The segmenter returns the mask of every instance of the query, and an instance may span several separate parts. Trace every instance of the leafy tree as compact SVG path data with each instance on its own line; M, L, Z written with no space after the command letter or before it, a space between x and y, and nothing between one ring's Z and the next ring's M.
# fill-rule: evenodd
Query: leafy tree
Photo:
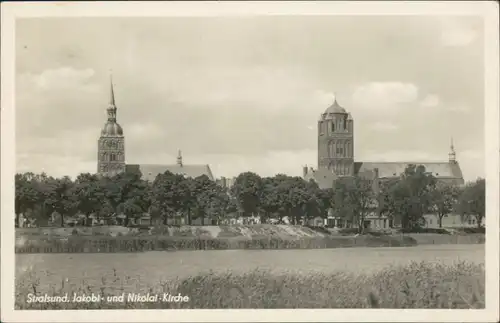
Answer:
M480 178L473 182L466 185L463 190L459 197L458 202L456 206L456 210L462 217L464 219L474 218L477 226L479 229L482 225L482 222L485 216L485 179Z
M334 213L344 219L357 224L358 231L361 235L364 231L364 225L366 216L373 212L376 206L376 194L373 188L372 181L359 176L356 176L351 178L341 178L335 181L335 197L333 207Z
M45 215L53 215L54 211L59 216L61 223L62 228L65 224L64 220L66 215L73 215L76 211L77 201L73 193L74 182L68 177L66 176L61 178L56 178L48 177L41 186L43 188L42 193L44 201L43 203L43 207Z
M188 217L193 216L196 218L203 218L208 217L217 221L218 222L227 214L230 201L230 197L226 188L221 187L209 179L206 175L203 175L191 180L191 194L186 201L189 201L188 205Z
M71 193L75 198L76 205L75 206L78 211L85 215L87 226L89 223L89 217L93 214L98 214L105 203L105 194L102 186L100 182L100 178L96 175L86 173L84 174L80 174L76 179Z
M26 173L22 174L16 174L15 177L15 226L19 226L19 218L21 214L25 215L29 210L33 210L38 203L40 203L40 194L37 188L36 180L33 173Z
M283 216L283 211L282 204L280 200L280 196L278 193L277 186L279 185L281 177L279 175L274 177L269 177L263 178L263 191L261 195L260 204L261 221L265 224L269 218L277 216L279 217Z
M238 175L231 189L232 195L236 198L244 216L251 216L257 214L261 205L261 199L263 191L263 183L262 178L258 175L254 173L250 172L245 172Z
M401 222L401 218L400 207L401 201L396 199L397 193L400 188L400 178L394 179L384 180L380 181L379 190L377 195L378 205L378 211L379 215L384 216L389 220L389 227L393 227L396 220L400 220L398 221Z
M122 213L126 216L125 223L127 226L130 222L131 217L136 217L147 211L151 200L149 198L148 192L145 188L146 184L141 178L141 173L122 173L111 177L102 177L102 183L105 193L104 195L112 210L116 213ZM136 213L130 213L132 209ZM131 207L132 204L138 207Z
M389 186L387 199L384 203L384 207L387 212L395 212L397 218L403 228L411 230L421 225L424 219L422 216L432 208L432 193L436 184L436 178L431 174L427 173L424 166L408 165L400 179Z
M303 207L305 219L312 219L317 217L326 218L328 209L330 204L330 197L324 196L325 191L321 190L318 185L318 184L313 181L308 181L310 182L305 182L305 187L306 197L305 195L306 202Z
M129 199L122 203L117 207L117 211L125 215L125 226L129 226L131 219L138 218L141 214L143 211L136 201L133 200L135 199Z
M167 224L168 218L172 218L185 206L187 193L190 189L187 184L187 182L183 175L174 174L167 170L166 172L157 176L152 185L153 206L157 207L162 216L164 224Z
M295 225L299 223L299 219L305 215L307 207L310 203L316 202L315 198L312 194L309 184L300 177L291 177L284 175L279 175L275 176L277 196L277 201L278 205L281 205L284 215L288 216L292 219L292 223Z
M457 186L444 183L437 183L437 185L431 189L431 210L437 215L438 219L438 223L440 228L442 227L442 219L453 212L459 196L459 190Z
M215 219L218 224L223 218L227 216L229 203L230 203L230 198L226 189L225 188L214 185L210 202L207 206L206 211L209 215L211 219Z

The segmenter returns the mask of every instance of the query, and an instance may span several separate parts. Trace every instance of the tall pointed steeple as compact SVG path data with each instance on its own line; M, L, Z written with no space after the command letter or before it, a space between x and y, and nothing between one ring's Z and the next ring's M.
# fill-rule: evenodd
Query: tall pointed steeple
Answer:
M456 153L454 147L453 141L453 137L451 137L450 151L449 154L449 160L450 164L452 162L456 162Z
M99 174L106 176L111 176L125 172L126 168L125 159L125 145L123 131L122 127L117 122L116 115L117 109L115 102L114 89L112 75L110 70L109 79L109 101L106 110L107 116L107 120L101 131L101 135L98 141L98 151L97 170Z
M108 121L108 122L112 123L116 123L116 114L117 110L115 102L114 89L111 70L110 73L110 90L109 105L107 109Z
M110 100L109 104L112 106L115 106L114 88L113 85L112 72L110 72Z
M183 166L182 155L181 150L178 151L177 164L182 167Z

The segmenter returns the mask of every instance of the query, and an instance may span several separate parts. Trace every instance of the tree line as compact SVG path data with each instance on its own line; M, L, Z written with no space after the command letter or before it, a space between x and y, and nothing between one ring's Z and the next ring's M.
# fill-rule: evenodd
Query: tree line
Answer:
M103 219L124 215L124 225L128 225L134 219L149 213L151 221L167 224L168 220L184 215L189 226L196 218L210 218L217 222L232 217L260 217L262 223L287 217L292 224L302 224L305 220L318 217L325 218L329 214L340 219L349 226L358 227L362 232L364 220L373 213L383 216L403 228L413 229L423 225L424 214L435 214L441 227L443 217L455 212L465 218L473 217L479 228L485 215L485 181L481 178L462 187L441 182L427 172L423 166L409 165L400 177L391 179L373 179L359 176L337 179L331 189L320 189L314 181L306 181L302 178L279 174L273 177L263 177L251 172L241 173L229 189L217 184L205 175L194 178L168 172L159 175L151 182L143 180L140 173L124 173L109 177L86 173L78 175L74 181L68 177L55 178L44 174L23 173L15 175L15 204L16 226L20 215L43 222L58 213L60 225L64 226L66 217L82 214L88 219L92 217Z

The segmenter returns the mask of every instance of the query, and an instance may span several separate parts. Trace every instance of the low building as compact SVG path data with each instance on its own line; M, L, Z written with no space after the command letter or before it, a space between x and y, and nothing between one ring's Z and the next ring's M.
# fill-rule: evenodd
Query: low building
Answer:
M216 179L216 183L222 187L225 188L229 189L233 186L236 179L236 177L229 178L227 177L222 177L218 179Z
M446 228L473 227L473 228L477 227L477 221L475 217L463 217L458 214L451 214L445 215L442 219L442 223L441 227ZM439 223L439 217L434 214L424 214L425 224L425 228L440 228ZM483 227L485 224L484 217L481 224Z

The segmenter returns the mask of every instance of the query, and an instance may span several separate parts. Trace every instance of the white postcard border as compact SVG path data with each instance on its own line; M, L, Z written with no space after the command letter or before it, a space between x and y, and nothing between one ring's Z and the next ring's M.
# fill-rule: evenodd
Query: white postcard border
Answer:
M2 49L1 64L1 214L1 251L2 321L11 322L103 322L263 322L267 321L292 322L318 322L322 321L341 322L493 322L499 320L499 198L500 156L499 135L499 33L498 3L493 1L436 1L406 2L361 1L255 2L251 1L239 2L122 2L38 2L2 3L1 40ZM485 133L487 204L486 229L486 310L437 310L415 309L410 310L358 309L230 310L122 310L14 311L14 247L14 217L8 215L14 213L14 190L13 181L15 170L15 104L14 100L15 80L15 19L27 17L130 17L134 16L149 17L174 16L268 15L482 15L485 23Z

